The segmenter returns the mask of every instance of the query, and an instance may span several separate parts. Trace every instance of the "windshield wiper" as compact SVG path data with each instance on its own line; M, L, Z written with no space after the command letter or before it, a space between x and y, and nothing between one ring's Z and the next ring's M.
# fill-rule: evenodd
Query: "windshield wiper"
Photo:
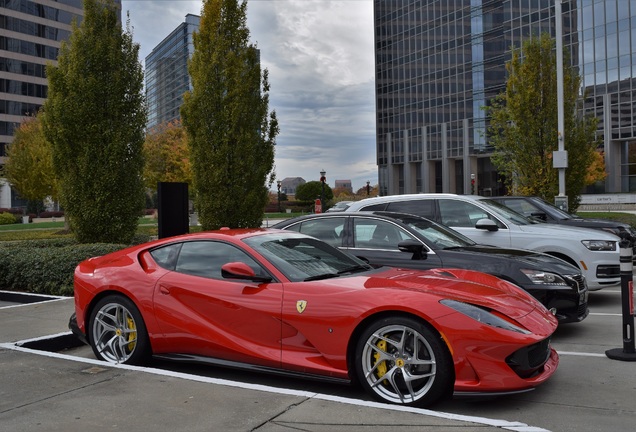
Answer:
M372 269L367 265L356 265L339 271L336 273L328 273L317 275L311 276L303 280L306 281L312 281L333 278L338 277L344 274L351 273L359 271L364 271Z
M302 281L308 282L306 281L312 281L326 279L337 277L339 276L339 273L326 273L324 274L316 275L308 277Z
M372 268L370 266L366 265L357 265L341 270L336 274L341 275L347 273L351 273L359 271L364 271L369 270Z

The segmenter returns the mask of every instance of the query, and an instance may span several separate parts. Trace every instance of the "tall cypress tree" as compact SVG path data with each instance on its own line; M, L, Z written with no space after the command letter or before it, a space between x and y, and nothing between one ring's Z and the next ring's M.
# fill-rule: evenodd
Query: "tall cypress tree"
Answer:
M544 33L540 37L527 40L521 49L513 49L511 61L507 64L508 76L505 92L494 99L488 109L491 119L488 132L491 144L495 147L492 160L499 170L506 175L508 186L520 195L538 195L551 202L558 193L558 170L553 167L552 153L558 149L558 119L555 42L549 35ZM595 135L597 122L596 118L579 116L577 110L581 78L565 59L564 64L564 106L565 148L568 152L568 165L565 184L570 210L575 211L578 206L582 189L586 182L586 173L596 159L594 153L598 144Z
M256 227L262 224L264 209L268 201L268 189L273 180L275 138L278 133L278 123L274 112L269 113L269 87L267 70L261 71L258 49L249 42L249 31L246 25L247 1L227 0L204 0L199 30L194 36L194 53L189 64L189 69L193 90L185 95L181 111L182 121L188 136L196 206L203 229L212 229L222 227Z
M115 11L115 4L107 0L84 0L84 17L80 26L75 23L68 43L62 43L57 66L48 65L48 98L44 105L45 135L52 145L54 167L59 183L61 201L73 231L80 242L129 242L136 231L138 218L144 205L142 177L143 160L142 155L146 110L143 93L143 72L138 59L139 44L133 43L129 23L125 33Z

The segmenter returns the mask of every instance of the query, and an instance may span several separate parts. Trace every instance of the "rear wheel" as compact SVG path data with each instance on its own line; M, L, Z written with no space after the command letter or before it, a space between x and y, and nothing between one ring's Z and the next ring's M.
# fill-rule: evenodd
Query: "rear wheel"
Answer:
M380 320L369 326L362 334L356 348L356 373L359 381L366 391L379 400L402 405L425 406L447 397L452 393L454 378L452 359L440 336L435 333L422 323L414 319L402 317L394 317Z
M94 353L98 359L113 363L140 364L146 361L150 351L150 347L146 328L139 310L131 300L121 295L113 295L101 299L95 306L89 320L90 330L90 342Z

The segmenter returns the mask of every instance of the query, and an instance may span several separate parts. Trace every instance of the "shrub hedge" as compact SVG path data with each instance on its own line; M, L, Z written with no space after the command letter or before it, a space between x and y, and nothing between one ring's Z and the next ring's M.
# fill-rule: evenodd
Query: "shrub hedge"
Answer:
M12 214L8 212L3 212L1 213L0 214L0 225L3 225L14 224L18 222L18 219Z
M88 258L102 255L119 250L128 246L121 244L80 244L71 238L36 240L0 242L0 265L3 269L0 273L0 289L12 291L29 292L65 296L73 296L73 276L75 267L82 261ZM141 243L150 239L146 237L137 237L135 243Z

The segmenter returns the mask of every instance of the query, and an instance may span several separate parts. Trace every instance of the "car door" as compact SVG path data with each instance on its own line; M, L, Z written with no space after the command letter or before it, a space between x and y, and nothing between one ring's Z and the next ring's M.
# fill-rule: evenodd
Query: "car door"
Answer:
M233 245L217 241L191 241L182 243L175 260L161 263L162 250L150 252L158 257L157 264L169 267L170 271L157 282L153 298L155 314L163 334L158 342L164 352L170 352L172 346L186 347L187 353L221 358L236 361L247 361L262 365L279 367L281 357L280 335L281 331L282 284L276 282L258 283L246 280L224 279L220 268L228 262L242 262L252 267L257 275L268 276L269 272L244 251Z
M418 239L398 225L386 220L367 217L353 217L350 225L353 242L350 247L346 248L347 252L377 267L386 266L424 269L440 267L441 262L436 254L426 254L431 250ZM399 243L406 240L422 244L424 259L416 257L412 253L400 251L398 247Z
M465 235L477 243L502 247L511 247L511 240L510 231L506 225L501 221L496 216L472 202L452 199L438 199L439 222ZM496 225L497 229L495 230L482 229L476 228L477 222L484 219L489 219Z

